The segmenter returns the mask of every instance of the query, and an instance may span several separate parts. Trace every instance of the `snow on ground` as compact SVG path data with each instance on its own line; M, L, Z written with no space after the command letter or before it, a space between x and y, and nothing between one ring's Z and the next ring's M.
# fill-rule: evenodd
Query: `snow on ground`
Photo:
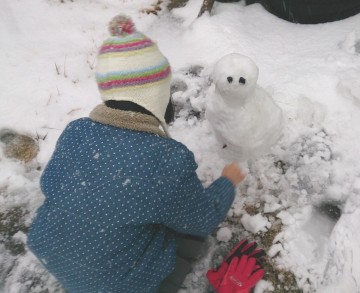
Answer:
M178 112L177 119L169 129L173 137L187 145L194 153L199 165L198 174L206 186L217 177L226 161L204 117L206 96L211 82L209 75L215 62L226 53L237 52L251 57L260 69L259 84L268 91L283 110L286 117L285 127L282 139L269 155L244 165L248 173L247 179L238 189L237 197L219 234L209 238L209 253L196 266L194 272L187 278L184 292L201 293L210 291L203 273L210 267L219 262L233 244L244 238L251 239L269 229L279 218L283 226L269 250L269 255L278 266L293 272L300 287L306 292L360 292L360 252L358 248L360 241L360 168L358 158L360 146L360 15L336 22L316 25L303 25L288 23L268 13L258 4L247 6L242 2L230 4L216 3L211 14L196 18L202 0L189 0L187 6L169 12L164 9L159 16L139 12L155 2L150 0L61 1L57 0L12 1L6 0L0 2L0 62L1 68L0 129L9 128L38 137L40 152L36 160L26 165L6 158L0 152L0 215L20 207L24 228L29 226L36 210L43 200L38 184L41 171L51 155L60 133L71 120L88 115L91 109L100 102L94 77L94 70L97 49L107 35L106 26L111 17L120 12L130 15L139 29L156 41L173 66L173 97ZM0 242L0 293L46 292L63 292L52 277L48 275L28 251L17 254L6 246L1 235ZM341 217L332 217L320 207L329 203L341 208ZM26 242L26 233L21 230L11 237L16 244ZM277 288L265 281L260 283L256 291L272 290L276 293ZM259 215L255 216L247 213L245 206L254 206Z

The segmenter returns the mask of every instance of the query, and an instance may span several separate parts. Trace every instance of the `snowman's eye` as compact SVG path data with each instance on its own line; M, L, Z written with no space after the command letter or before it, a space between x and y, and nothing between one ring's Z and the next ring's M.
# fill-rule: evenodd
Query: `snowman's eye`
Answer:
M232 83L233 79L230 75L228 78L227 76L227 81L230 83Z
M240 76L239 83L244 84L246 83L246 79L242 77L241 78Z

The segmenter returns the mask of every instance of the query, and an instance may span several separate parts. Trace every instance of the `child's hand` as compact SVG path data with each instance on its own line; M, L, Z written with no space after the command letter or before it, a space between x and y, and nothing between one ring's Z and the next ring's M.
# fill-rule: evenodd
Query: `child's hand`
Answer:
M246 176L246 175L239 167L237 163L232 163L230 164L225 166L222 172L222 175L220 176L223 176L227 178L232 182L234 186L243 181Z

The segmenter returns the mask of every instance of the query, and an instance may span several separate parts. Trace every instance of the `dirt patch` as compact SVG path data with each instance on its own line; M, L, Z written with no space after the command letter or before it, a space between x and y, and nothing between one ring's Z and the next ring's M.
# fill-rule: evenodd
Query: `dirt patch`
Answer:
M1 238L0 243L3 243L6 249L13 255L17 255L21 254L25 252L25 244L21 241L13 238L14 235L20 231L27 234L28 228L25 224L25 217L27 212L21 207L15 207L8 210L4 213L0 213L0 234Z
M271 282L275 290L270 292L281 293L302 293L303 291L298 287L295 276L292 272L282 269L278 268L276 263L273 258L266 257L262 260L261 264L264 269L266 273L263 279ZM265 232L258 233L257 235L254 235L254 239L258 244L262 248L266 251L270 249L273 244L275 237L280 233L282 229L282 225L281 220L276 218L276 213L268 213L264 215L272 222L272 227ZM263 210L262 206L249 205L245 205L244 208L247 213L252 216L259 213Z

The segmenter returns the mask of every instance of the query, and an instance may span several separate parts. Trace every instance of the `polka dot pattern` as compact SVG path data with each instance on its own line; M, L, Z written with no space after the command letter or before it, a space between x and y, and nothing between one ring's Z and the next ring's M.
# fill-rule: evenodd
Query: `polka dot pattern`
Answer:
M41 261L46 268L57 278L70 293L155 293L160 283L174 269L176 248L174 231L193 235L204 236L210 234L224 218L234 198L234 188L228 179L221 177L208 188L204 189L195 172L197 167L193 155L184 145L169 138L163 138L149 133L133 131L114 127L94 122L88 118L83 118L70 123L59 139L56 149L41 178L41 188L46 198L45 202L38 212L28 236L28 246Z

